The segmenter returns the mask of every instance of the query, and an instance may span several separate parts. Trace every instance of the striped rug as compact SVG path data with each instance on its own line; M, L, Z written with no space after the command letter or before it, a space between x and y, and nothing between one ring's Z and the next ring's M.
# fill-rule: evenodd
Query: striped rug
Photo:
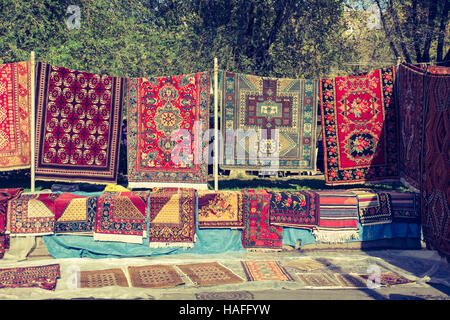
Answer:
M359 239L358 228L358 218L357 195L351 192L343 190L334 190L332 191L318 191L319 196L320 216L320 221L318 226L312 232L318 242L339 243L352 239Z
M420 224L421 220L420 209L420 194L416 193L408 192L389 192L391 196L392 206L393 222L404 222L415 223Z

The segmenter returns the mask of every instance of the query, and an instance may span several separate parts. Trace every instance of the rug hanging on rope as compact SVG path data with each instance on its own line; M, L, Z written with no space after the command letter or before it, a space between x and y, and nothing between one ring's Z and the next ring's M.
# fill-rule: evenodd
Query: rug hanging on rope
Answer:
M36 68L37 77L36 98L36 163L35 176L37 180L102 183L116 183L117 177L118 164L122 118L122 106L124 79L105 75L83 72L38 62Z
M394 85L396 73L396 66L380 69L357 75L327 79L321 79L320 84L320 93L324 150L325 174L325 180L327 185L350 184L363 183L367 181L376 182L398 181L399 177L399 172L397 108L394 92Z

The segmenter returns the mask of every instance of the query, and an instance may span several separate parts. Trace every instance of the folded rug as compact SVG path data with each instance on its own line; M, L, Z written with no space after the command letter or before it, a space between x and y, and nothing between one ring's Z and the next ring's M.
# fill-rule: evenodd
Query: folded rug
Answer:
M392 204L391 195L386 192L352 191L358 195L359 219L362 226L368 225L385 224L392 222Z
M243 228L244 224L243 219L243 197L240 191L232 191L222 190L220 191L200 190L197 192L198 198L198 210L199 228Z
M51 265L27 267L8 268L0 269L0 288L27 288L36 287L48 290L55 290L58 278L60 278L60 264L53 264Z
M31 101L31 62L23 62L4 64L0 64L0 171L7 171L17 169L30 168L30 123Z
M45 235L54 233L55 215L55 200L60 194L23 194L19 197L10 201L8 208L8 215L6 232L18 236L34 236Z
M88 197L65 193L59 196L55 201L55 233L58 234L93 235L93 229L97 208L97 197Z
M11 188L7 189L0 189L0 260L4 255L5 251L9 249L9 245L10 243L8 234L6 234L7 219L8 209L8 204L10 200L15 199L20 196L23 191L23 188Z
M222 125L224 137L224 163L220 166L225 169L239 168L258 169L269 168L275 166L275 171L279 168L296 171L316 171L316 129L318 80L276 78L265 78L257 76L227 72L223 72L222 99Z
M278 226L274 226L270 224L270 204L271 196L266 190L256 190L251 189L247 190L243 190L244 216L243 248L254 250L280 250L282 246L283 228Z
M356 75L321 80L319 85L320 91L320 106L321 110L326 184L332 185L362 183L366 181L379 182L397 181L399 179L398 132L397 117L398 113L394 91L394 85L397 67L393 66Z
M97 210L95 219L94 240L105 241L115 241L133 243L142 243L143 239L146 235L145 231L147 219L147 208L149 192L139 191L133 192L106 192L98 197L97 206Z
M193 283L199 286L206 286L227 284L241 283L245 281L230 270L222 265L216 262L211 262L209 263L200 263L190 264L176 265L180 270L190 278Z
M176 188L155 188L150 196L149 229L149 245L152 248L165 247L193 247L196 239L196 192L194 189Z
M421 216L420 195L419 193L405 192L394 192L390 191L389 193L391 197L392 202L392 206L393 222L403 222L414 223L421 224Z
M117 179L120 140L122 117L122 101L124 82L123 78L77 71L40 62L36 64L36 161L35 176L37 180L104 183L115 183Z
M208 71L194 74L171 76L128 79L127 88L127 101L128 105L127 122L128 179L130 188L166 186L179 187L193 187L207 189L208 161L205 154L208 149L209 139L207 135L209 127L209 113L210 77Z
M345 191L318 191L320 208L320 221L318 226L313 229L313 234L318 242L341 243L353 239L359 239L358 228L358 218L357 195L353 193Z
M169 265L149 265L145 266L128 266L128 272L130 276L131 282L131 287L148 288L167 288L174 287L178 285L185 284L181 277L173 266Z
M271 194L270 207L270 224L273 225L300 228L312 229L313 227L318 225L320 217L319 198L318 193L311 191L304 190L302 191L267 191Z

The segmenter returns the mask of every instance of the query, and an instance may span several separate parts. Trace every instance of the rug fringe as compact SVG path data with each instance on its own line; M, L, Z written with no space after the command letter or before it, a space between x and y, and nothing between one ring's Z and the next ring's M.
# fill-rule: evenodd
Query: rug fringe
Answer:
M174 248L178 247L183 248L194 248L194 243L173 242L150 242L149 244L149 248Z
M315 229L314 231L313 229L313 234L317 241L321 242L332 243L342 243L352 239L359 239L359 233L357 229L353 230L327 230Z

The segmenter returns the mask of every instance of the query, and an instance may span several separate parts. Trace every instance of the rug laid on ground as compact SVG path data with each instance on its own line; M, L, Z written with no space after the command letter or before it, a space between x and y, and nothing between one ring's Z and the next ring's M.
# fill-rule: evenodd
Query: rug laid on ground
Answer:
M208 72L174 76L128 79L127 94L128 111L127 118L128 181L131 188L146 187L155 187L162 184L178 184L183 183L185 187L203 184L207 190L207 158L205 158L209 143L208 133L209 123L210 76Z
M271 280L292 281L296 281L289 272L283 267L279 261L240 261L248 281Z
M450 142L450 75L446 74L431 74L427 73L425 81L426 85L425 92L425 110L423 148L422 153L422 163L421 196L423 236L429 247L433 248L450 260L450 210L449 206L450 200L449 167L449 158L448 153Z
M394 86L396 71L396 66L380 69L357 75L320 80L320 103L322 119L325 171L325 180L328 185L363 183L366 181L381 182L395 181L399 179L398 132L396 100L394 94Z
M55 216L55 199L60 195L55 193L44 193L42 194L23 194L19 197L10 201L8 206L7 225L6 232L16 236L24 235L31 236L37 236L50 234L54 234Z
M299 279L305 286L310 287L338 287L341 285L334 278L326 273L296 273L296 274Z
M52 265L38 266L26 267L6 268L0 269L0 288L28 288L35 287L50 290L55 290L58 278L60 278L60 264L50 264Z
M80 271L79 280L80 278L79 285L80 288L100 288L104 287L113 286L128 287L128 282L126 278L125 274L122 269L116 268L101 270L84 271Z
M367 280L361 277L357 274L349 273L334 273L334 276L342 287L353 288L367 288Z
M244 197L244 219L243 242L243 247L247 249L256 250L278 250L282 248L283 228L278 226L274 226L270 224L270 203L271 195L266 190L258 189L260 190L249 189L241 191Z
M131 287L148 288L167 288L174 287L179 285L184 284L184 282L179 274L173 266L169 265L148 265L144 266L128 266L128 272L130 276L131 282Z
M358 226L358 217L357 194L343 190L336 190L334 191L318 191L319 196L320 216L320 221L318 226L313 229L313 234L318 242L341 243L351 239L359 239Z
M362 226L368 225L385 224L393 222L392 207L392 201L390 193L385 192L367 191L352 191L358 195L359 220Z
M30 128L31 96L32 92L31 87L31 62L23 62L4 64L0 64L0 171L5 171L28 168L30 167Z
M10 188L6 189L0 189L0 259L3 258L4 254L9 248L10 241L9 240L9 234L6 234L7 218L8 208L8 204L10 200L15 199L21 195L23 191L23 188Z
M420 193L404 192L398 192L388 191L391 197L392 203L392 208L393 222L401 222L416 223L420 225L421 219Z
M64 181L74 182L115 183L117 179L118 162L122 117L122 106L124 79L105 75L83 72L38 62L36 68L37 77L36 90L36 155L35 159L36 167L35 175L37 180Z
M128 192L105 192L97 198L97 210L95 219L94 240L105 241L115 241L133 243L138 243L142 244L144 236L146 238L147 207L149 195L147 191L132 191Z
M270 159L275 160L276 167L297 171L316 171L316 127L318 80L262 78L258 76L224 72L222 92L222 124L224 139L224 162L220 166L224 169L260 168L270 166Z
M193 283L198 286L206 286L228 284L241 283L245 281L238 276L229 269L225 267L221 264L217 262L211 262L207 263L182 264L176 266L185 274L186 274Z
M58 234L92 235L94 226L97 206L97 197L89 197L71 194L69 193L62 193L55 201L55 233Z
M243 228L244 224L243 219L243 195L238 191L220 190L222 191L204 190L197 191L198 203L198 220L199 228Z
M368 280L366 279L371 279L371 281L374 281L379 280L379 284L374 282L374 285L388 286L401 285L409 284L415 282L412 280L410 280L403 276L394 273L388 272L384 272L379 275L379 279L374 279L374 275L362 274L358 275L362 278Z
M229 291L227 292L207 292L197 293L195 294L196 300L254 300L254 296L251 292L247 291Z
M196 192L194 189L182 188L154 188L150 196L149 229L149 246L153 248L164 247L193 247L196 239Z
M399 111L400 116L399 119L400 124L399 129L400 133L399 154L399 164L401 181L405 184L419 190L421 163L420 154L421 156L423 129L423 115L424 87L425 71L403 62L399 67L398 91Z
M291 267L301 271L307 272L312 271L323 268L324 268L328 265L314 259L308 258L304 258L302 259L298 259L282 264L287 267Z
M299 228L311 229L319 224L320 217L319 196L317 192L305 190L299 191L267 191L271 194L270 207L270 224L272 225Z

